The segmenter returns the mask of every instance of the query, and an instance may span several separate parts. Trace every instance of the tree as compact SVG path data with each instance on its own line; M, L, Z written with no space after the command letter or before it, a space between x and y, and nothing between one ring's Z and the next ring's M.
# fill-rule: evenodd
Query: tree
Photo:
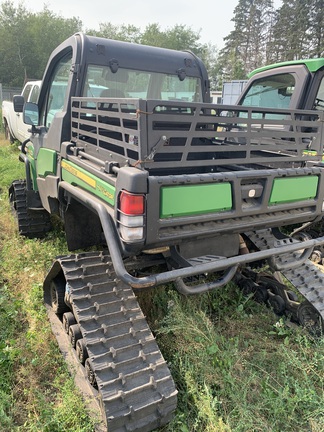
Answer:
M324 0L313 0L311 5L310 16L310 41L311 39L310 47L311 45L310 53L312 57L324 57Z
M272 57L273 61L283 61L299 59L309 56L309 48L311 39L309 30L310 28L310 18L311 4L314 0L283 0L282 6L278 10L275 23L273 29L273 38Z
M105 23L99 23L99 31L89 29L86 34L89 34L110 39L124 41L128 42L139 43L141 37L141 33L140 28L132 25L124 25L124 24L120 26L112 24L113 23L109 22Z
M78 18L65 19L53 13L45 6L43 11L37 14L29 12L21 3L16 8L11 0L7 0L1 4L0 9L0 82L5 86L17 86L21 87L27 79L41 79L49 56L55 47L61 42L74 33L82 29L82 23Z
M245 79L248 72L262 64L266 56L270 35L271 24L274 12L273 3L271 0L239 0L238 4L234 10L234 15L232 19L234 23L234 30L230 32L228 36L224 38L225 44L224 48L220 51L220 61L223 77L228 80L237 79Z
M153 23L146 26L143 33L141 34L140 41L141 44L155 46L162 47L166 47L165 36L164 32L160 28L159 24L155 23Z
M0 80L4 85L19 86L23 83L28 74L26 66L27 53L29 44L27 34L27 23L31 16L31 14L20 4L16 9L11 1L6 1L1 5L0 14L0 56L1 60L0 67Z
M42 76L49 57L51 53L59 44L72 35L77 32L82 31L82 23L79 19L74 17L67 19L55 14L46 7L39 13L33 14L29 22L28 36L30 44L29 68L30 74L29 76L33 77L41 78Z

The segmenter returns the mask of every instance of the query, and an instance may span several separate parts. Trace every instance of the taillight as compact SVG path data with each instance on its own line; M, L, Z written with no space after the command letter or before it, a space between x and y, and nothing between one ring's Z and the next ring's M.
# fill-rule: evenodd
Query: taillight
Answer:
M127 215L140 215L144 214L144 195L136 195L123 191L120 196L120 211Z
M123 240L130 242L135 241L142 240L144 236L144 224L145 202L145 196L140 194L132 194L126 191L122 191L119 198L119 212L118 216L119 224L119 231L121 236Z

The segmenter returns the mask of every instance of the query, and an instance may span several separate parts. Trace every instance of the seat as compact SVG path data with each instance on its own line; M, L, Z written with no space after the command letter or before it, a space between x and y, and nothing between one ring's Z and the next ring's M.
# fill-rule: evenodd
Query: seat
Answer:
M100 96L103 97L121 98L125 98L125 96L122 90L118 89L109 88L111 89L106 89L101 92Z

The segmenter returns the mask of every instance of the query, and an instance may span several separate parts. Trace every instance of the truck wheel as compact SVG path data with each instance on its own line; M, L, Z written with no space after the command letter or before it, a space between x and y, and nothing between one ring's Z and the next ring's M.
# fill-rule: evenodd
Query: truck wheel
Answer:
M6 121L5 122L4 126L5 132L5 138L7 141L8 139L11 144L12 144L16 141L15 140L10 131L8 125Z
M32 210L27 207L27 199L26 180L15 180L11 185L9 189L9 199L12 211L17 221L19 233L24 236L30 238L43 238L47 232L51 230L50 214L44 209L36 210Z

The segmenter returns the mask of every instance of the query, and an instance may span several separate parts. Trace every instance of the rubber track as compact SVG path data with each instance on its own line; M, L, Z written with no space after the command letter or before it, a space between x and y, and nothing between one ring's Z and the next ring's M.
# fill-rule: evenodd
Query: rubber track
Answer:
M102 252L92 252L57 258L65 276L72 308L86 344L92 368L95 374L103 412L107 420L109 432L139 431L148 432L170 422L177 404L177 392L170 372L131 288L125 284L114 279L109 255Z
M43 237L51 228L50 217L48 212L44 209L36 210L32 210L28 209L26 199L26 180L15 180L12 184L10 189L14 194L14 203L10 195L11 204L14 205L13 212L14 210L18 225L18 229L20 234L29 238L36 238Z
M280 271L292 285L301 293L304 298L308 300L319 313L324 321L324 274L316 265L309 260L308 259L305 263L294 269ZM270 229L259 231L245 233L258 249L268 249L274 246L275 237L272 234ZM294 253L289 256L285 255L281 257L277 257L276 261L279 263L293 262L298 257L298 253Z

